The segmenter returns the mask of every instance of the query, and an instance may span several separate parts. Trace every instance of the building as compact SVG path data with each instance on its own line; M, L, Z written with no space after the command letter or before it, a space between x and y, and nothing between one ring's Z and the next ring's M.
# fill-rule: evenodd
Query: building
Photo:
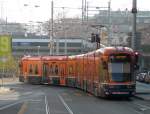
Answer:
M13 55L17 57L21 57L25 55L49 55L50 53L50 48L48 47L49 41L49 39L47 38L40 39L30 38L31 39L23 38L13 38L12 41ZM91 51L91 49L94 49L93 44L92 45L89 41L79 38L68 39L62 38L56 38L58 39L54 39L54 45L52 51L53 49L53 55L65 55L65 41L66 43L66 49L67 55L73 55L78 54L85 53L89 51Z
M122 44L124 45L128 45L128 41L127 36L128 38L128 33L132 32L132 20L133 22L132 18L133 16L131 12L132 11L130 11L127 9L123 11L120 10L116 11L111 11L110 21L109 19L108 15L105 15L109 13L108 12L107 10L100 10L98 15L97 13L93 19L94 19L96 24L105 26L106 28L110 26L110 33L110 37L112 42L110 43L113 45L118 45ZM141 29L146 28L149 26L150 22L150 11L138 11L137 16L137 30ZM109 21L110 23L110 25L109 26Z

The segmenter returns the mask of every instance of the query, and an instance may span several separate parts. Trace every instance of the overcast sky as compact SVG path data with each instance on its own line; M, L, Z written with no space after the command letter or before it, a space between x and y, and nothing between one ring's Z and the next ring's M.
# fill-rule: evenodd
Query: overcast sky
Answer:
M50 18L51 14L51 0L0 0L0 17L4 19L7 17L7 20L12 22L24 22L35 21L33 22L40 21L46 21ZM81 6L82 0L53 0L54 2L54 7L66 7L81 8ZM127 8L130 10L131 10L132 4L132 0L111 0L111 8L114 10L121 9L123 10ZM95 6L104 7L102 6L107 7L108 3L109 0L87 0L89 3L89 7ZM137 0L138 8L140 10L150 10L149 4L150 6L150 0ZM81 15L81 10L77 9L65 9L66 15L68 17L80 17ZM62 13L62 9L60 8L54 8L54 16L57 17L58 13ZM36 8L35 5L39 5L41 7ZM24 4L28 4L29 5L25 7Z

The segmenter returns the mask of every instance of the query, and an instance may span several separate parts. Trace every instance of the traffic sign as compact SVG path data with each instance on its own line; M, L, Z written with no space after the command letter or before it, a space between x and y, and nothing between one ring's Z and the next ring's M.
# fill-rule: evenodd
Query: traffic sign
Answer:
M12 47L11 42L12 44L11 36L7 35L0 35L0 56L6 56L11 55L12 49Z

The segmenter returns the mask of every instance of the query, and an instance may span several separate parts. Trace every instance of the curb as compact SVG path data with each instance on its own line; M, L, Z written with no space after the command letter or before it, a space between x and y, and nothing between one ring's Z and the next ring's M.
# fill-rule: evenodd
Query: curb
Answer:
M150 92L137 92L135 93L139 95L140 94L149 94L150 96Z
M150 101L150 94L149 94L149 98L148 99L143 96L139 96L142 95L142 93L134 95L134 97L141 100L144 100L144 101ZM145 94L145 95L148 95L148 93ZM143 94L144 95L144 94Z
M135 95L134 98L141 100L147 100L142 97Z

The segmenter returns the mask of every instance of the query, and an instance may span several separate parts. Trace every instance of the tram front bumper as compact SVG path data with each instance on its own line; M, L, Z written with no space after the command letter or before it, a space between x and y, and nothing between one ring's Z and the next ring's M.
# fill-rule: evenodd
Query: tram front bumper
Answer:
M107 85L103 86L103 88L105 95L110 96L117 95L122 96L126 95L124 96L134 96L135 94L135 85Z

